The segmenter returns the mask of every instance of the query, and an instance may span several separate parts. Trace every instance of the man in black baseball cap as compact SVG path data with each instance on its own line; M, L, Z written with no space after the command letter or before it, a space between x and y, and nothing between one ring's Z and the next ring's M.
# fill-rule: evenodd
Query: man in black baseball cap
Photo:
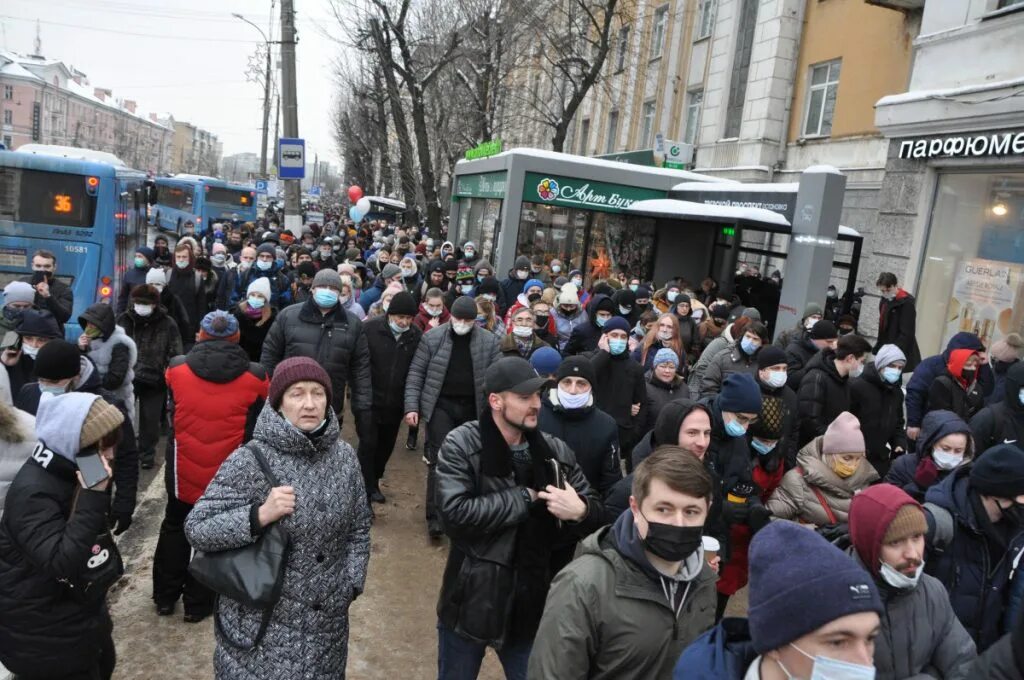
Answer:
M590 487L567 443L537 430L541 389L546 383L522 357L508 357L490 364L484 378L487 406L478 419L457 427L446 437L437 455L437 506L451 545L438 604L438 680L476 676L488 645L499 650L507 677L526 677L526 667L552 576L571 560L576 542L601 526L604 513L599 497Z

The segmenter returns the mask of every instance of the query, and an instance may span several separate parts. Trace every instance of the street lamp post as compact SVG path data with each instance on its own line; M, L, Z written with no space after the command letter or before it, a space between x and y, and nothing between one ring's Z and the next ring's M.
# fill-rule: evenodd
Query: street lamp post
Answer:
M269 122L269 110L271 67L271 42L267 37L265 33L259 26L238 13L233 13L232 16L239 19L252 26L260 33L264 40L266 51L266 59L264 79L262 141L260 159L260 174L262 178L267 178L267 153Z

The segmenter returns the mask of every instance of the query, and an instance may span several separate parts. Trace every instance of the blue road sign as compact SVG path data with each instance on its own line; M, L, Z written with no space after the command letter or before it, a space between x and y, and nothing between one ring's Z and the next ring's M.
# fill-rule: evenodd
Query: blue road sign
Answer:
M268 194L268 184L267 180L255 180L255 189L258 194Z
M321 196L321 187L317 186L316 186L309 188L309 195L317 197Z
M283 179L303 179L305 175L305 164L304 139L296 138L280 138L278 148L278 176Z

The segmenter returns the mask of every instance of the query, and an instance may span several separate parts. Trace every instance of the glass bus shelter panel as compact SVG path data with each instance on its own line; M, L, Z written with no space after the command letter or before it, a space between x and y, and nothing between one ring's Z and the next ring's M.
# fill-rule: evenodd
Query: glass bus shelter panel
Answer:
M582 269L586 238L592 212L529 202L523 202L521 213L516 253L530 257L540 255L547 261L557 258L562 261L566 274L573 269Z
M503 200L488 198L472 197L461 199L460 203L458 232L460 240L459 246L466 241L471 241L476 245L481 258L494 264L496 246L500 229L500 214ZM496 277L501 278L498 271L493 273Z

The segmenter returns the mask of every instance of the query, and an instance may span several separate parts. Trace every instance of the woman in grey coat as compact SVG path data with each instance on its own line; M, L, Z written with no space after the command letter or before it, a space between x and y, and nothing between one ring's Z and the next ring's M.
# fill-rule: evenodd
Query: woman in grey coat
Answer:
M216 677L221 680L251 680L289 677L311 679L344 678L347 658L348 607L363 588L369 556L370 513L355 452L351 446L339 439L339 425L331 405L331 380L324 369L308 357L296 357L278 363L271 382L267 403L259 416L252 441L231 453L189 515L184 529L194 549L211 553L250 544L268 525L280 520L291 537L291 550L286 566L282 592L261 643L251 650L238 649L226 637L240 644L251 644L259 628L263 613L222 596L218 604L219 625L214 663ZM272 489L250 447L259 447L281 485Z

